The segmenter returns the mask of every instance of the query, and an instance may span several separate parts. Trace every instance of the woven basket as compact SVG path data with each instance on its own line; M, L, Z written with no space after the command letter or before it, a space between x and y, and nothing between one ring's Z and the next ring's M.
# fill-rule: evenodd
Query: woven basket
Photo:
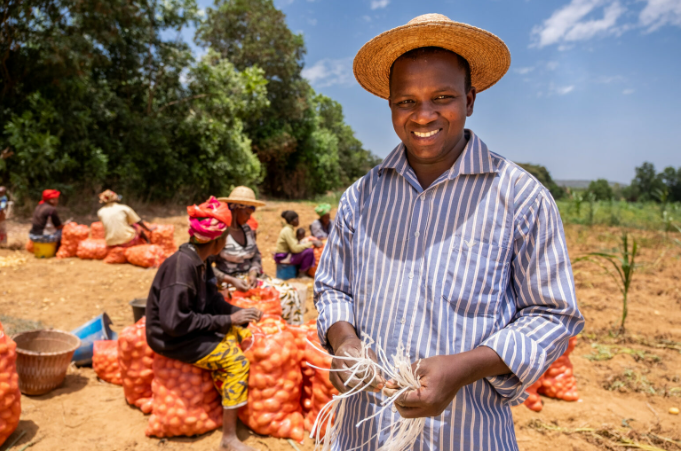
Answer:
M80 345L80 340L73 334L58 330L37 330L18 334L13 338L17 345L17 357L16 364L19 377L19 387L22 393L29 395L42 395L61 385L64 380L74 352Z

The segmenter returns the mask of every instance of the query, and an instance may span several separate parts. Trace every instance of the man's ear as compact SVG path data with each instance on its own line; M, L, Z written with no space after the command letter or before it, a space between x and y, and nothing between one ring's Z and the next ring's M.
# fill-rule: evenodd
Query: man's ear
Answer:
M470 91L466 94L467 100L467 117L473 116L472 115L474 111L474 106L477 94L476 89L475 87L471 87Z

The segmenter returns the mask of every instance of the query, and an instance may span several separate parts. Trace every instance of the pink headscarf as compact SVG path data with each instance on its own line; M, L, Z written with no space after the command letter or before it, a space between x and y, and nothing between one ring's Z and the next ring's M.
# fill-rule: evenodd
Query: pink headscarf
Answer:
M217 200L215 197L211 196L209 200L199 206L195 205L187 207L187 211L189 216L189 234L197 243L206 243L218 238L225 232L229 224L228 218L229 214L229 210L226 204Z

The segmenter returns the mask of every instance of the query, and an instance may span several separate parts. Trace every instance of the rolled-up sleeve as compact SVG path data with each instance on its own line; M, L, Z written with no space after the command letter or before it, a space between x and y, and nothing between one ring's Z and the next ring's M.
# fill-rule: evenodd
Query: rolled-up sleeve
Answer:
M515 316L509 324L486 339L482 344L494 350L511 370L511 374L487 378L487 380L509 405L519 404L527 398L526 388L539 379L551 363L563 354L567 347L569 338L578 334L583 328L584 320L577 306L572 271L559 212L551 196L543 190L514 223L514 252L511 264L511 283L515 299Z
M319 313L317 324L319 337L322 345L331 351L327 341L327 334L330 327L340 321L345 321L355 326L354 305L352 290L352 278L353 248L352 243L354 232L352 220L356 198L353 186L341 198L337 215L326 244L316 273L314 295L315 305Z

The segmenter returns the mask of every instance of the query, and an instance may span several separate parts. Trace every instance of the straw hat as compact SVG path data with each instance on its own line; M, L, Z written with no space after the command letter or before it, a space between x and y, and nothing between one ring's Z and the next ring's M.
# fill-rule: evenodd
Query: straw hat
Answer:
M227 203L233 203L240 204L248 206L259 207L265 206L265 203L257 200L255 194L253 190L245 186L239 186L232 190L229 197L224 197L218 198L218 200Z
M470 25L453 21L441 14L426 14L413 19L407 24L382 33L365 44L356 55L353 65L354 74L361 86L371 93L385 99L389 98L389 79L390 69L395 60L408 51L424 47L438 47L449 50L458 54L468 61L471 71L471 82L478 92L484 91L500 80L510 67L511 60L510 51L501 39L489 32Z

